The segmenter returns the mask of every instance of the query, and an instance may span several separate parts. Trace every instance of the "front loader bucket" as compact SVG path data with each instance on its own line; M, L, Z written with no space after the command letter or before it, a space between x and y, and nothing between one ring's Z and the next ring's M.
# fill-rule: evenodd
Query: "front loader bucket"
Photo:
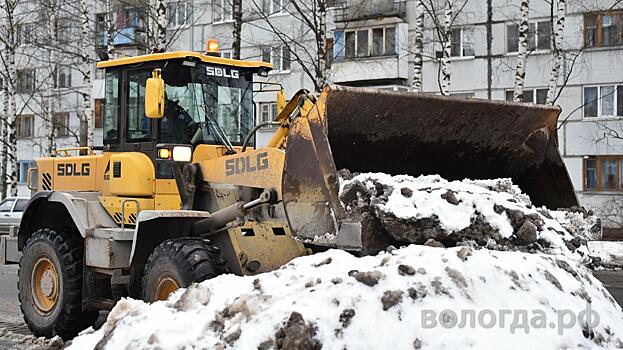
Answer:
M353 172L378 172L413 175L438 174L447 179L488 179L509 177L531 198L534 204L555 208L577 206L577 199L571 182L558 150L556 129L559 108L485 100L451 98L421 94L388 92L372 89L352 88L327 85L309 114L294 119L288 137L282 188L285 208L294 235L300 239L314 241L321 244L333 240L332 246L346 248L361 245L360 223L348 218L338 198L337 170L345 168Z

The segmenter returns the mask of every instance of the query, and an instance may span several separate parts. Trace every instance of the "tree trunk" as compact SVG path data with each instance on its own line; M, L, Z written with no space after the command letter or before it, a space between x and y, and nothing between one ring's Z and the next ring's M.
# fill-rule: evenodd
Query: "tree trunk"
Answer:
M107 54L110 59L114 58L115 50L114 43L114 39L116 32L116 26L113 22L113 11L112 0L105 0L106 10L106 16L105 16L107 32Z
M518 53L514 89L514 94L513 98L515 102L521 102L523 99L523 94L525 78L525 72L528 50L528 43L529 25L528 21L529 17L529 0L522 0L521 5L521 18L519 26Z
M155 52L165 52L167 44L166 37L167 20L166 11L166 4L164 0L156 0L156 44L152 51Z
M17 0L4 0L5 8L5 45L6 75L8 95L7 106L8 137L4 138L5 143L8 139L8 151L5 155L8 161L6 163L11 165L10 174L6 179L10 185L4 187L3 191L6 193L9 186L10 186L10 193L13 197L17 195L17 169L18 165L17 156L16 121L16 78L17 74L16 61L16 27L14 22Z
M443 50L441 62L441 95L449 95L450 89L450 66L451 44L450 40L451 32L450 28L452 19L452 0L445 0L444 5L444 19L443 30L444 34L443 43Z
M242 0L233 0L233 33L232 31L233 36L232 53L232 58L236 59L240 59L241 52L241 43L242 19Z
M566 0L558 0L558 8L557 19L554 36L553 60L548 89L546 104L553 105L556 98L557 85L560 74L562 57L564 31L566 11Z
M492 100L492 57L492 44L493 38L492 34L493 12L492 0L487 0L487 16L486 29L487 51L487 98Z
M317 17L316 21L317 25L316 37L317 55L316 83L315 81L316 90L319 91L323 88L327 81L328 73L326 38L326 27L327 5L326 0L317 0Z
M423 58L422 60L423 52L423 43L424 21L424 16L425 12L423 0L416 0L416 15L414 33L414 69L412 85L412 92L422 92L422 76Z
M8 152L8 126L10 117L8 108L9 102L9 96L8 81L3 87L3 103L1 131L2 142L0 154L0 199L6 198L7 192L7 174Z
M54 0L48 0L47 7L48 12L47 17L48 21L47 26L49 38L48 57L48 67L50 74L45 85L46 87L46 116L44 120L45 126L45 135L47 143L45 148L47 156L51 156L55 146L54 113L55 91L54 93L55 86L54 82L57 81L59 75L57 63L57 57L56 53L60 48L58 44L58 9Z
M83 78L82 91L83 116L82 120L86 121L87 131L87 147L94 147L94 123L93 112L91 106L91 62L89 53L91 46L89 20L89 7L88 0L81 0L81 6L82 26L80 52L81 64L81 69Z

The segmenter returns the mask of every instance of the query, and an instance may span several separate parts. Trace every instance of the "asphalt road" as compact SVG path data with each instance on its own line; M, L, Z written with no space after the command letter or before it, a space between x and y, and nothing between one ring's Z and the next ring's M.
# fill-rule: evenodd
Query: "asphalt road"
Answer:
M19 307L17 292L17 272L18 268L17 264L12 264L10 265L0 265L0 327L6 327L5 324L18 325L23 325L23 321Z

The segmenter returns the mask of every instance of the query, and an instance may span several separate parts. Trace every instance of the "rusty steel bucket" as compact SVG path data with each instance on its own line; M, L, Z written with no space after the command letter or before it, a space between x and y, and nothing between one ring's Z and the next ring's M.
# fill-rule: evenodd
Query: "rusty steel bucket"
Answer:
M410 175L437 174L449 180L511 178L532 200L535 205L544 205L550 208L570 207L578 203L572 184L558 150L556 127L560 109L556 107L475 99L466 99L409 93L402 93L328 85L323 90L310 112L293 120L288 137L282 186L284 205L293 234L301 240L343 248L362 246L361 223L348 217L338 198L338 185L337 170L345 168L353 172L379 172Z

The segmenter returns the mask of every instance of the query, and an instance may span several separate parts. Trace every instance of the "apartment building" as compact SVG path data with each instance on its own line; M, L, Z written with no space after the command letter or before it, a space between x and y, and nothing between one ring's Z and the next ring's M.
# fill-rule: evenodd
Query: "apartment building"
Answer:
M568 0L564 42L564 61L559 84L564 85L556 102L562 109L559 125L560 148L581 204L601 214L605 228L619 229L623 224L623 116L623 73L618 69L623 51L623 5L615 1L594 0L588 1ZM327 15L327 49L330 53L328 80L338 84L410 92L413 72L413 39L416 15L415 0L330 0ZM512 99L518 47L519 0L490 0L491 15L488 21L487 1L455 0L451 37L450 94L470 98ZM314 66L314 34L295 12L288 0L243 0L241 59L271 61L275 69L266 77L258 77L264 84L254 86L256 122L272 120L276 115L275 84L281 84L289 97L300 89L314 90L313 77L308 68ZM168 50L204 51L208 39L218 39L222 56L231 58L233 39L233 14L231 0L175 0L168 3ZM111 14L114 25L113 42L118 53L130 56L144 52L150 17L139 3L113 2L113 11L106 10L103 2L93 2L94 47L102 50L108 41L106 18ZM524 99L525 103L544 103L548 84L552 57L552 11L549 0L531 0L530 5L529 55L527 65ZM441 16L443 1L434 0L425 17L423 83L423 92L439 93L439 61L441 46L437 27L430 13ZM20 161L26 165L40 153L28 140L29 136L36 138L38 119L26 117L20 123ZM79 110L78 98L68 92L63 101L63 116L71 128L78 128L77 119L71 116ZM102 114L103 76L94 71L93 92L96 117ZM59 90L64 83L80 85L82 80L71 70L59 76ZM264 128L257 134L257 145L264 144L275 129ZM29 71L21 72L26 90L29 85ZM487 31L493 40L487 44ZM69 136L67 143L75 142Z

